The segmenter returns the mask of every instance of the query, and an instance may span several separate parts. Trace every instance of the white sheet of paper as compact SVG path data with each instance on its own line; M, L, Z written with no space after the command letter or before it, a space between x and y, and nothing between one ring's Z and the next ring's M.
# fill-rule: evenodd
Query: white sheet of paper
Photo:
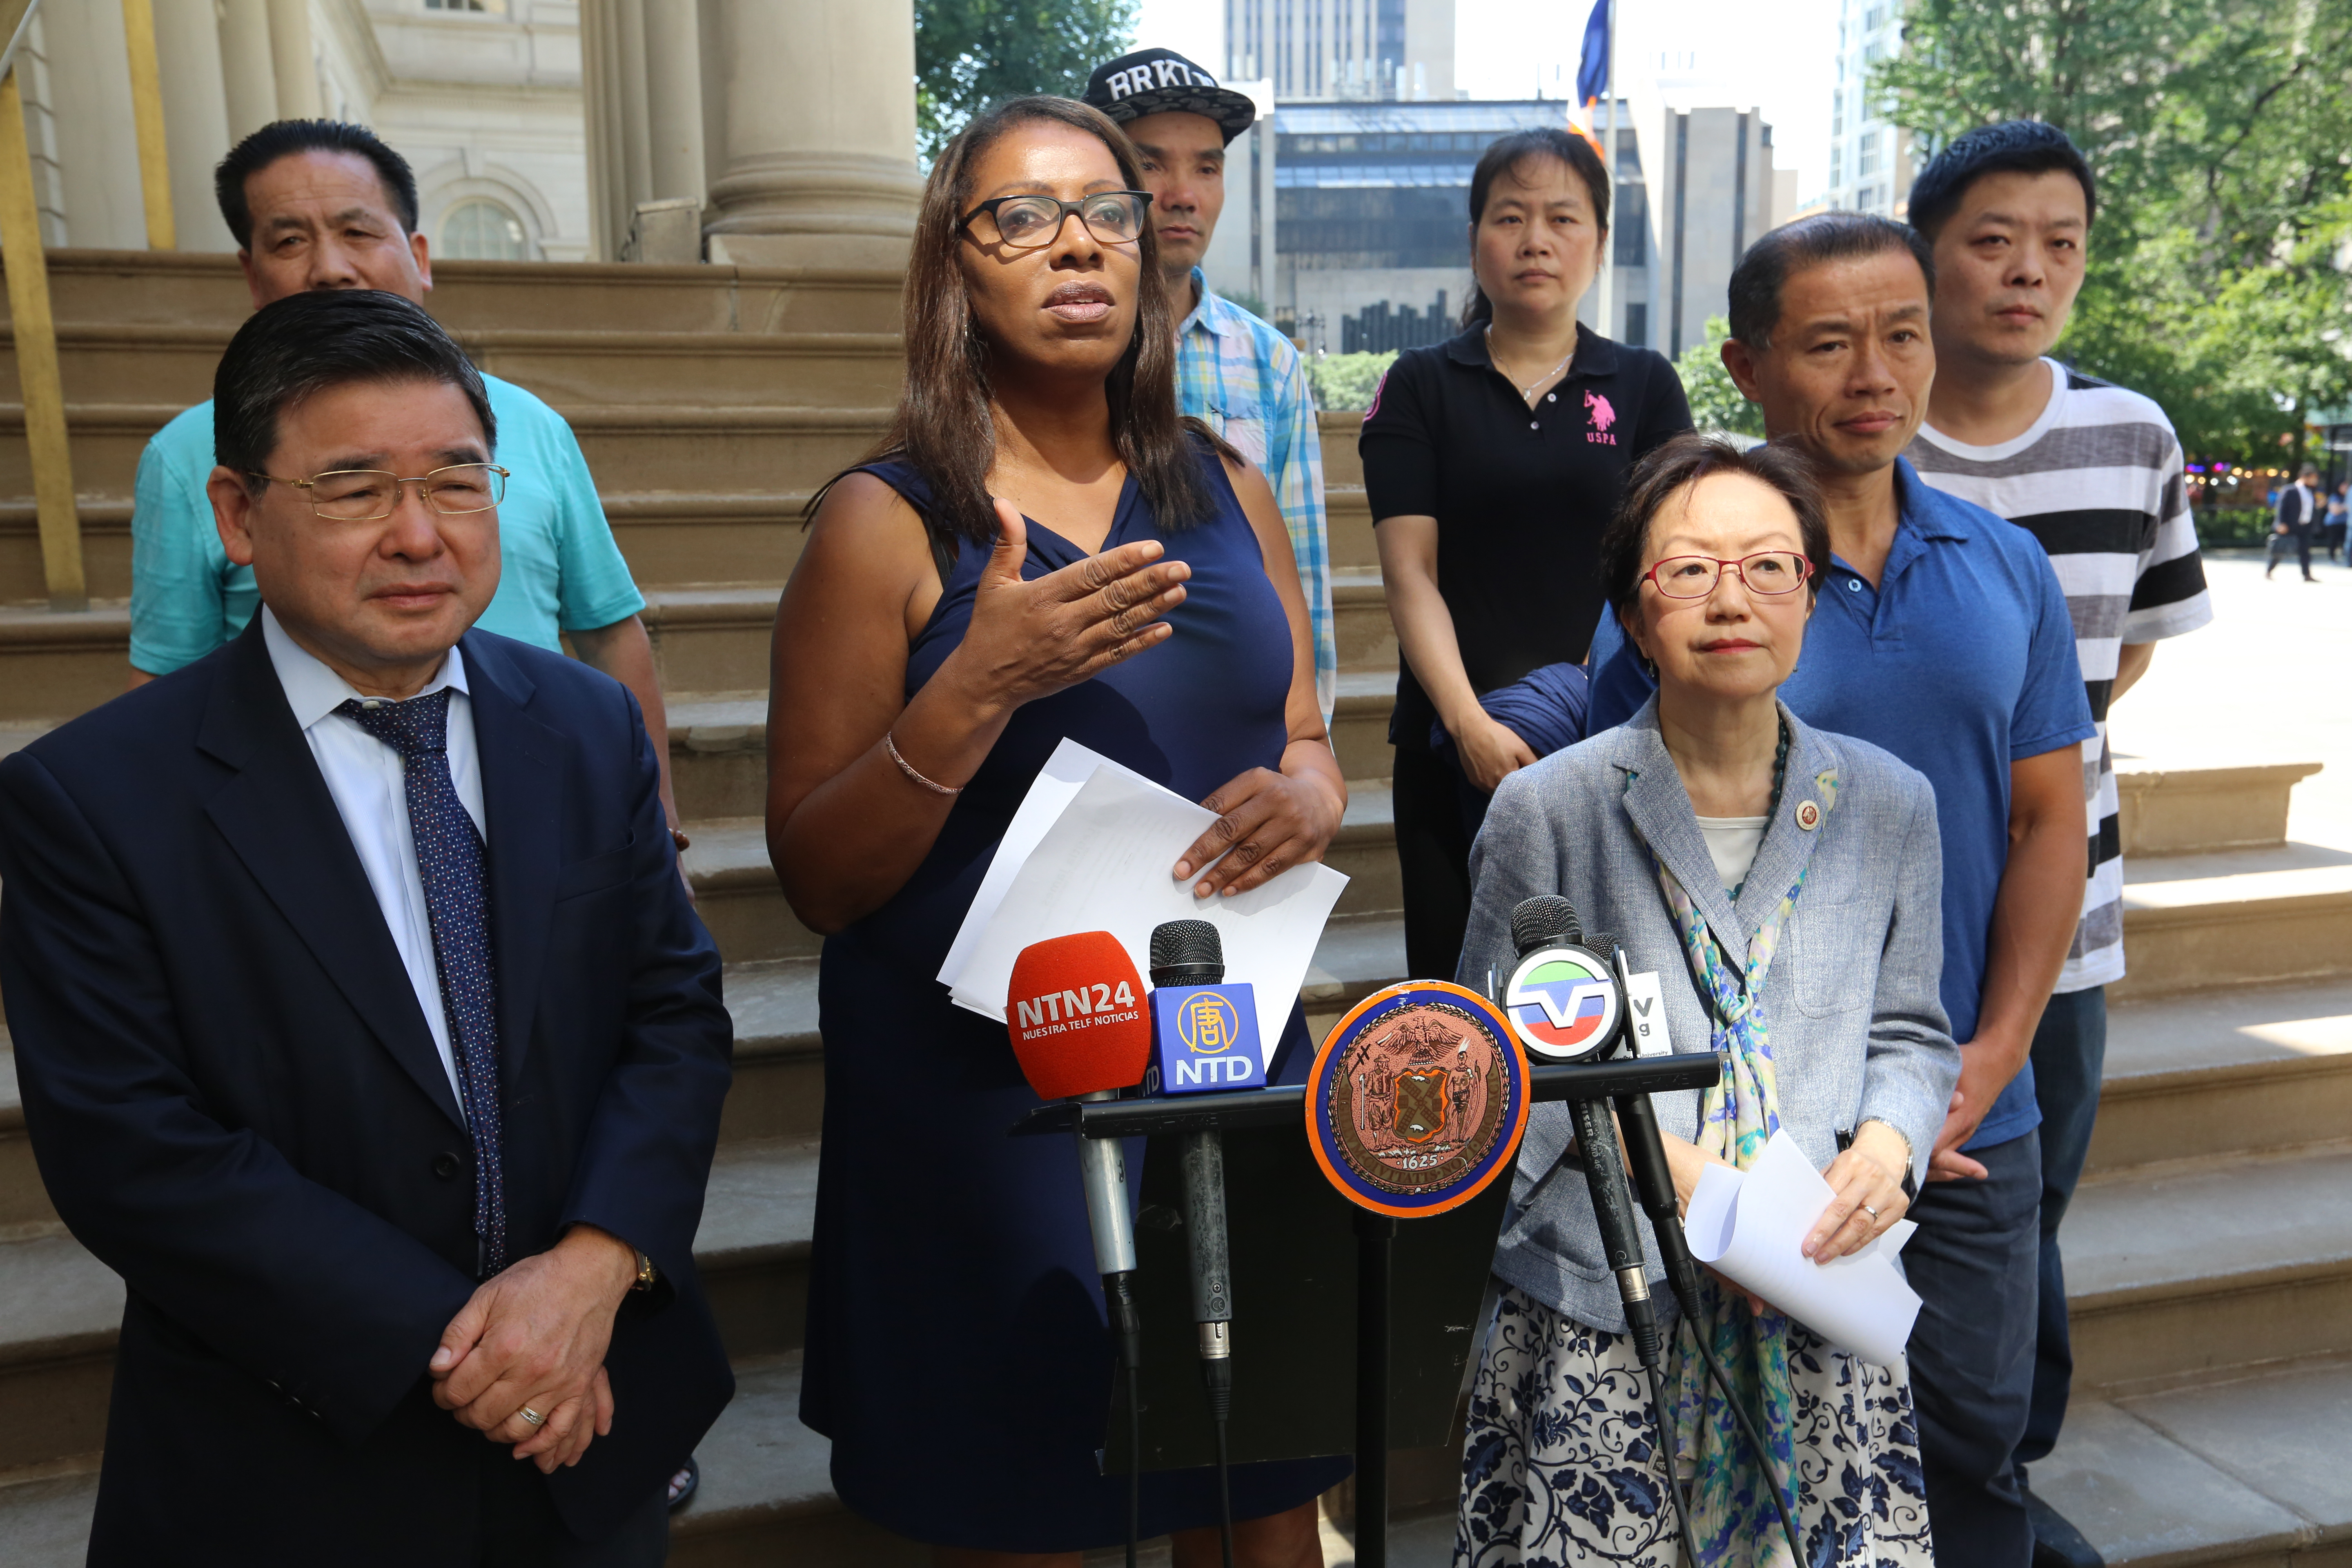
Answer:
M1107 768L1140 779L1139 775L1073 740L1065 737L1039 773L1006 830L936 979L953 987L975 942L1001 903L1021 867L1070 801L1098 768Z
M1165 921L1198 917L1217 926L1223 940L1227 982L1251 984L1258 1005L1262 1053L1270 1062L1328 915L1349 879L1323 864L1298 866L1244 895L1199 900L1170 873L1176 858L1216 816L1123 767L1098 765L1055 814L1010 875L1001 900L982 917L977 898L966 928L978 924L951 989L955 1004L994 1019L1004 1017L1011 970L1020 952L1033 942L1081 931L1111 931L1147 973L1150 931ZM1005 859L1002 850L990 879Z
M1880 1365L1892 1365L1902 1354L1922 1302L1892 1261L1916 1226L1900 1219L1863 1250L1823 1265L1804 1258L1800 1247L1834 1194L1784 1129L1773 1135L1758 1162L1744 1173L1710 1164L1689 1205L1685 1226L1694 1257L1805 1324L1832 1345Z

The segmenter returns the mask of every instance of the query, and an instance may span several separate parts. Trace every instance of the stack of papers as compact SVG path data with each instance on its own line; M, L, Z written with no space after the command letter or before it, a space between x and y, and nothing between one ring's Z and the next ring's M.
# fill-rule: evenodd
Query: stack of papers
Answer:
M1124 945L1139 973L1149 975L1150 934L1162 921L1204 919L1220 928L1228 982L1255 987L1263 1056L1270 1064L1324 926L1349 878L1319 863L1295 867L1246 894L1197 900L1191 891L1199 875L1178 881L1171 874L1178 858L1217 815L1066 738L1043 769L1005 834L938 976L959 1006L1000 1021L1004 1018L1011 972L1020 951L1034 942L1080 931L1108 931Z
M1775 1132L1757 1163L1745 1172L1709 1165L1689 1204L1684 1227L1694 1257L1808 1327L1831 1345L1879 1365L1894 1366L1903 1353L1922 1300L1905 1281L1893 1258L1917 1226L1900 1219L1862 1250L1821 1265L1801 1255L1802 1243L1835 1194L1785 1130Z

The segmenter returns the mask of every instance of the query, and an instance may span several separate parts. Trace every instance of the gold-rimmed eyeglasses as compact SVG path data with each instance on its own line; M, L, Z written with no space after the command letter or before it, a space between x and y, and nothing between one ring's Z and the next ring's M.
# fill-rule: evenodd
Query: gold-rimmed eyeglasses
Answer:
M404 488L414 484L426 506L440 515L462 515L488 510L500 504L510 471L495 464L448 465L422 476L402 477L381 470L338 470L320 473L305 479L291 479L253 471L250 478L284 484L306 491L314 514L326 521L374 521L390 516L397 509Z
M1152 195L1139 191L1099 192L1070 202L1041 195L1007 195L982 202L962 218L962 225L985 240L986 233L977 221L986 216L1000 243L1012 249L1034 249L1052 244L1068 216L1075 213L1098 243L1129 244L1139 238Z
M1705 598L1714 592L1725 568L1737 572L1748 592L1771 597L1793 592L1802 584L1811 569L1811 562L1801 552L1765 552L1737 560L1686 555L1664 558L1643 574L1641 580L1652 582L1663 595L1687 599Z

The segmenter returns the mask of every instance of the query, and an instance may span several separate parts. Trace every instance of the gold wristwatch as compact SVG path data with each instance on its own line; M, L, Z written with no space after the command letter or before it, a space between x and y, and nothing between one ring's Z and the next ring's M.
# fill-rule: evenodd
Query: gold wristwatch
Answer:
M653 1289L657 1279L657 1271L651 1258L643 1250L634 1249L636 1261L636 1275L632 1289L636 1292L647 1292Z

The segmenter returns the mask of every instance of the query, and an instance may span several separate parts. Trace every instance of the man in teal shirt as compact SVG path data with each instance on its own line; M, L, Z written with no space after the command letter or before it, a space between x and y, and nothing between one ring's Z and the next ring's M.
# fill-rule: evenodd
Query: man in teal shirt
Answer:
M640 611L645 603L612 536L578 444L564 419L526 389L484 375L499 437L497 461L512 474L499 510L501 584L478 626L557 652L567 635L578 658L627 686L638 700L662 770L662 802L674 829L665 708ZM307 289L374 289L422 302L432 283L425 237L418 232L415 180L405 160L363 128L331 121L278 121L233 148L216 174L216 195L257 308ZM205 485L215 466L212 404L208 401L178 416L152 438L140 461L134 497L131 662L134 687L199 659L243 631L258 605L252 571L230 563L215 528Z

